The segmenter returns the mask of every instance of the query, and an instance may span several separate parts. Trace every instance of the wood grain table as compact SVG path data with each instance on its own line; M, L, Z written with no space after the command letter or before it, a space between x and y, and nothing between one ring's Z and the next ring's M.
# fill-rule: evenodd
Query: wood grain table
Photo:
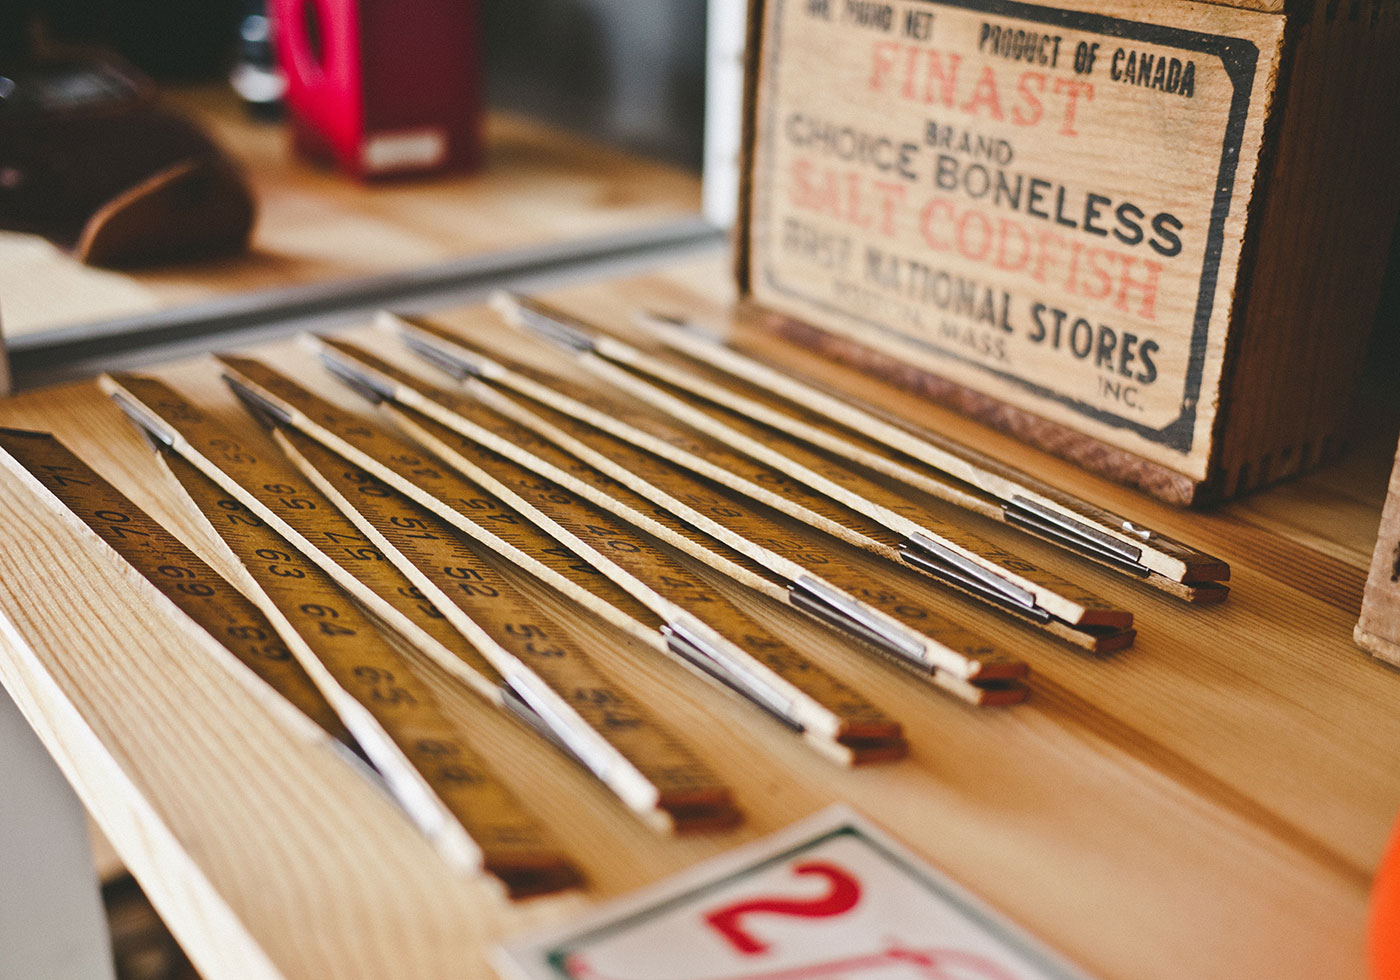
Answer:
M1395 430L1375 423L1341 465L1206 514L1175 511L846 369L829 365L768 335L745 329L739 340L771 362L823 379L1229 560L1234 594L1221 607L1191 608L1002 528L983 530L1138 613L1139 640L1130 650L1100 659L1056 643L993 613L950 600L946 608L1033 666L1031 700L1011 709L977 710L761 601L743 600L905 724L913 751L905 761L855 770L835 769L756 712L643 651L607 662L611 673L658 708L734 789L747 821L736 831L670 839L651 833L589 780L515 727L437 680L452 711L587 874L585 892L508 905L479 884L455 879L389 803L331 753L295 742L190 630L151 614L126 570L31 502L10 477L0 478L0 678L207 980L367 980L489 977L488 951L500 937L563 918L788 824L836 800L847 801L1069 958L1104 980L1361 978L1368 888L1400 799L1400 675L1351 644ZM90 382L23 394L0 404L0 424L51 430L199 551L217 560L209 534L188 514L134 430ZM730 302L724 263L717 257L622 281L571 287L549 297L572 311L611 320L642 304L718 318ZM154 373L254 435L208 359L166 365ZM358 404L290 341L254 350L348 407ZM485 310L449 310L444 320L490 334L503 330ZM581 637L603 628L578 617Z

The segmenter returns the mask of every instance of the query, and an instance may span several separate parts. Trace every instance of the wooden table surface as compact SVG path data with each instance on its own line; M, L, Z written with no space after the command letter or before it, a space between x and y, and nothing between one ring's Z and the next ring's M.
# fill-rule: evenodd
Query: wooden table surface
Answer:
M700 206L699 176L520 118L491 115L485 129L487 156L482 173L366 185L292 156L287 127L254 122L245 115L226 86L171 91L165 100L203 123L224 148L242 164L259 202L259 219L249 252L226 259L128 271L95 269L82 265L36 236L0 231L0 314L6 336L14 337L81 323L139 315L255 291L302 286L410 270L446 261L625 232L697 214Z
M1395 432L1380 425L1338 466L1207 514L1175 511L765 335L743 332L744 345L956 437L1230 561L1234 594L1224 606L1193 609L1006 530L986 532L1138 613L1139 639L1127 652L1095 659L974 606L948 602L963 620L1033 665L1031 700L1012 709L974 709L764 603L749 603L905 724L913 748L908 760L856 770L835 769L757 713L643 651L607 667L660 709L734 789L747 821L735 831L668 840L648 830L577 771L466 695L442 688L457 715L588 875L587 892L508 905L479 884L455 879L395 810L334 756L288 739L281 726L188 631L149 613L126 571L33 504L8 475L0 480L0 675L207 980L489 977L485 959L493 941L643 885L844 799L1095 976L1115 980L1362 978L1367 889L1400 800L1400 676L1351 644ZM136 433L91 383L20 395L0 404L0 424L51 430L200 551L215 557L208 535L182 509ZM619 282L572 287L551 297L579 313L613 318L642 303L713 315L729 302L725 269L718 257ZM174 363L156 373L251 432L208 361ZM258 350L345 405L356 405L291 342ZM444 314L461 327L502 331L482 309Z

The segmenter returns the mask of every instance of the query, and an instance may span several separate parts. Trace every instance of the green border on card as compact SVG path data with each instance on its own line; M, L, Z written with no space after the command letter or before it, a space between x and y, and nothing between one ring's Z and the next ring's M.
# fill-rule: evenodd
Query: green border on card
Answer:
M578 934L563 941L545 954L545 960L559 980L581 980L568 970L567 962L583 946L650 921L684 904L692 902L727 886L837 838L849 837L861 842L886 861L913 879L1042 973L1049 980L1084 980L1083 976L1051 958L1010 924L988 914L916 864L895 853L854 824L847 823L704 885L687 890L648 908Z

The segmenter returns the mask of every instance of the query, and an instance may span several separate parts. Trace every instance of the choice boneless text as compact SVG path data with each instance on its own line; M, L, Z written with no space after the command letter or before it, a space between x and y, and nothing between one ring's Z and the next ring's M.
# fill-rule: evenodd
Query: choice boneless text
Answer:
M1154 384L1180 330L1161 331L1163 278L1202 231L1155 194L1151 181L1126 191L1118 171L1107 165L1102 183L1089 168L1064 167L1019 161L1018 146L1073 146L1102 122L1119 85L1159 100L1195 99L1199 72L1193 60L1092 36L984 19L941 32L937 5L805 0L806 16L841 23L862 58L859 74L846 69L839 83L864 90L863 105L902 105L922 116L921 131L893 132L874 111L857 120L819 99L803 99L774 119L784 151L773 245L787 257L823 274L832 301L846 313L894 327L965 359L1015 374L1019 351L1039 350L1077 366L1075 395L1128 412L1140 410Z

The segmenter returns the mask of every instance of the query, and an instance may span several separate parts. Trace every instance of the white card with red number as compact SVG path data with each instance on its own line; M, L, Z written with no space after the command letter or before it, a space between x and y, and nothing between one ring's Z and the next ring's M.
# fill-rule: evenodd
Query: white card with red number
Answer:
M1078 971L849 809L838 805L781 832L704 863L658 885L605 906L578 921L514 941L501 950L496 964L512 980L1086 980Z

